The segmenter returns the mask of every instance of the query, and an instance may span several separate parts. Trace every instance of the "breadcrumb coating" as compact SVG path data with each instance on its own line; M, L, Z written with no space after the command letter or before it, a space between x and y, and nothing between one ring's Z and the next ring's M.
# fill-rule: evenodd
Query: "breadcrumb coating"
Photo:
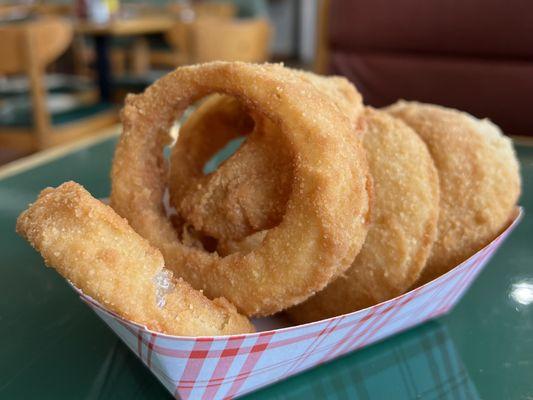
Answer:
M428 282L459 264L488 243L501 231L510 220L520 194L521 187L519 166L511 140L503 135L499 128L488 120L480 120L466 113L435 105L401 101L385 109L389 114L401 119L408 125L413 128L427 145L439 173L441 198L440 203L440 216L438 226L438 237L422 276L417 284Z
M246 317L238 314L234 306L222 298L211 301L180 278L174 278L169 270L165 269L162 254L135 232L124 219L118 216L111 208L93 197L78 183L68 182L56 188L48 188L42 191L36 202L20 215L17 222L17 232L27 239L42 255L46 263L84 292L112 311L127 319L138 323L156 331L174 335L194 336L219 335L253 332L254 328Z
M122 115L124 130L119 141L113 162L111 204L118 213L127 219L133 228L161 251L168 268L211 298L223 296L236 305L237 309L247 316L269 315L302 302L348 268L364 242L369 224L369 182L368 167L360 141L354 139L352 124L330 99L303 78L280 65L214 62L193 66L181 67L156 82L140 95L128 95ZM162 201L167 185L167 168L162 151L169 142L168 133L172 124L192 102L214 93L222 93L236 97L250 110L272 121L290 147L294 168L291 191L281 223L268 231L260 246L247 254L236 253L226 257L189 247L179 241L176 231L167 217Z
M321 291L302 304L289 310L289 314L298 322L307 322L354 311L394 297L406 291L418 278L425 264L436 236L439 207L439 188L437 171L426 146L414 131L401 121L381 111L367 108L363 116L366 127L362 139L374 184L372 213L373 221L362 249L350 268ZM278 148L270 146L260 146L258 140L247 142L246 146L254 154L261 153L252 164L260 173L241 167L240 180L248 183L250 199L270 199L268 215L276 215L276 210L272 208L280 200L264 189L270 185L265 184L259 179L251 179L250 175L266 176L269 181L274 181L273 187L282 186L282 178L286 171L271 169L270 165L261 161L275 156ZM228 239L220 241L218 249L219 253L226 254L237 252L247 253L259 246L266 235L266 230L252 234L241 241ZM210 181L209 190L203 194L207 196L217 192L229 168L234 169L245 165L246 158L238 152L226 161L226 168L219 168L220 179ZM231 186L219 191L225 195L217 199L218 204L232 203ZM202 192L203 187L191 188L195 193ZM268 226L259 226L261 230ZM186 219L190 216L184 213ZM201 125L201 121L194 121Z
M374 184L373 221L362 249L349 269L320 292L302 304L287 311L296 322L308 322L355 311L395 297L405 292L416 282L424 268L437 234L437 225L439 210L439 184L437 171L427 148L415 132L401 121L381 111L368 108L365 114L368 129L362 138Z

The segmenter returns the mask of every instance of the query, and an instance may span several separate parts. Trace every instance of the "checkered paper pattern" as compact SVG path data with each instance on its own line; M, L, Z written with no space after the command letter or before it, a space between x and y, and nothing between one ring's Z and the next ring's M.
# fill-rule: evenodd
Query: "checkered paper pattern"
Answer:
M359 311L308 324L259 332L250 334L214 337L183 337L171 336L151 331L144 327L123 319L108 310L81 292L79 297L91 307L147 366L176 398L189 399L219 399L236 397L252 391L366 346L448 312L459 300L496 250L519 222L523 213L521 209L510 226L489 244L458 266L435 280L393 299Z

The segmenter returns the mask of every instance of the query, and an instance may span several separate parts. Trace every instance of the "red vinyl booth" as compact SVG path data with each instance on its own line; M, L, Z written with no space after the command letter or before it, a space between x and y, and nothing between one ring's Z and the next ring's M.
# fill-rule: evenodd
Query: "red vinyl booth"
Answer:
M472 0L468 1L452 0L332 0L324 7L326 56L326 73L343 75L352 80L363 94L366 103L377 107L389 104L400 98L440 104L468 111L478 117L489 117L508 134L521 135L533 135L533 2L526 0Z

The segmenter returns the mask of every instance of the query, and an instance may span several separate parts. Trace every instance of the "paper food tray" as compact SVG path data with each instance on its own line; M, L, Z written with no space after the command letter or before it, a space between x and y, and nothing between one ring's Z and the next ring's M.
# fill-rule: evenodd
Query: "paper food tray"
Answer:
M236 397L268 385L378 341L419 324L447 313L460 299L494 253L523 217L523 210L519 209L515 218L506 230L485 247L449 272L426 284L393 299L359 311L303 325L285 327L276 318L265 318L254 321L258 333L212 337L183 337L167 335L151 331L147 328L121 318L78 290L82 300L89 305L141 360L176 398L189 399L219 399Z

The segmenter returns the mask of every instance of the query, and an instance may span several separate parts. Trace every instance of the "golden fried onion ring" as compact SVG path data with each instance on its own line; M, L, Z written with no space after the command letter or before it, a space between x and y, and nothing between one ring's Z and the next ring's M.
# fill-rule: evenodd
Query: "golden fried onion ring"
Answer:
M302 78L279 65L215 62L201 65L179 68L155 83L141 95L129 96L122 114L124 129L117 147L113 164L111 203L114 209L129 221L133 228L162 252L167 266L197 289L203 289L209 298L224 296L246 315L268 315L302 302L347 268L360 250L368 229L369 200L367 190L368 168L359 140L354 140L353 128L347 119L326 96ZM254 114L262 115L277 125L294 155L294 171L291 194L281 224L269 230L260 246L247 254L236 253L222 258L216 254L189 247L181 243L165 212L162 201L168 174L162 150L169 141L168 133L173 122L189 104L205 96L217 92L237 97Z
M308 322L354 311L394 297L407 291L420 276L436 237L439 206L439 188L437 171L427 148L415 132L400 120L393 117L382 111L366 108L364 115L365 124L367 128L362 138L374 184L373 221L362 249L349 269L325 288L303 303L288 310L290 316L297 322ZM215 200L220 209L231 204L234 195L232 186L224 187L228 174L236 168L240 169L240 182L249 188L247 206L254 207L258 199L268 199L263 203L272 207L280 200L263 189L269 185L260 180L273 181L271 187L281 186L284 171L274 170L262 160L277 156L278 148L273 146L262 146L259 140L245 142L241 149L246 148L246 152L237 152L217 170L217 180L211 179L205 187L191 187L190 198L210 197L215 193L222 193ZM239 252L247 253L259 245L264 237L264 231L253 233L249 231L250 235L241 240L219 239L217 251L223 255ZM252 173L245 163L251 161L242 155L247 153L255 154L253 166L261 172L258 179L249 178ZM199 128L210 121L197 121L199 117L207 118L218 111L214 109L212 114L201 112L191 117ZM274 219L279 216L274 208L263 211ZM195 145L200 148L204 145L197 136ZM237 118L226 115L226 122ZM184 220L189 221L189 215L183 214ZM203 134L204 142L210 138ZM203 218L209 218L210 214L205 214Z
M437 225L439 210L439 184L437 170L426 146L414 131L401 121L381 111L368 108L365 114L368 129L362 138L374 184L373 221L362 249L349 269L320 292L303 303L287 311L292 319L299 323L313 321L358 310L395 297L405 292L416 282L424 268L437 235Z
M285 207L291 191L290 180L293 174L290 148L280 140L279 128L268 119L256 114L251 117L236 97L214 95L198 107L181 127L176 144L172 148L169 186L170 202L181 216L202 234L221 240L241 240L251 233L276 226L285 212ZM348 118L353 127L353 134L361 133L360 118L363 109L362 97L352 84L342 77L325 77L302 71L287 70L318 90L331 100L336 108ZM204 176L203 167L207 161L230 140L250 133L253 127L253 131L229 162L223 164L213 173ZM255 185L261 185L260 191Z
M415 102L400 101L384 109L395 117L400 119L417 132L427 146L433 158L440 177L440 213L438 227L438 236L418 285L428 282L459 264L484 246L498 234L511 219L521 190L519 164L510 138L506 137L497 126L486 119L480 120L464 112L440 106Z
M255 117L255 127L252 119L237 99L229 96L213 95L195 110L180 129L178 139L171 152L169 188L170 201L181 217L186 216L186 221L202 234L219 239L227 237L241 239L257 229L270 229L278 224L285 212L286 204L291 192L291 185L293 172L292 157L289 147L284 143L277 127L265 118ZM247 137L246 144L240 147L231 162L222 164L215 172L204 176L203 167L219 149L232 139L248 134L253 128L253 133ZM250 196L255 181L262 184L261 196ZM269 179L273 171L284 171L275 179ZM215 187L216 191L210 192L206 187ZM276 152L270 152L265 147L275 148Z

